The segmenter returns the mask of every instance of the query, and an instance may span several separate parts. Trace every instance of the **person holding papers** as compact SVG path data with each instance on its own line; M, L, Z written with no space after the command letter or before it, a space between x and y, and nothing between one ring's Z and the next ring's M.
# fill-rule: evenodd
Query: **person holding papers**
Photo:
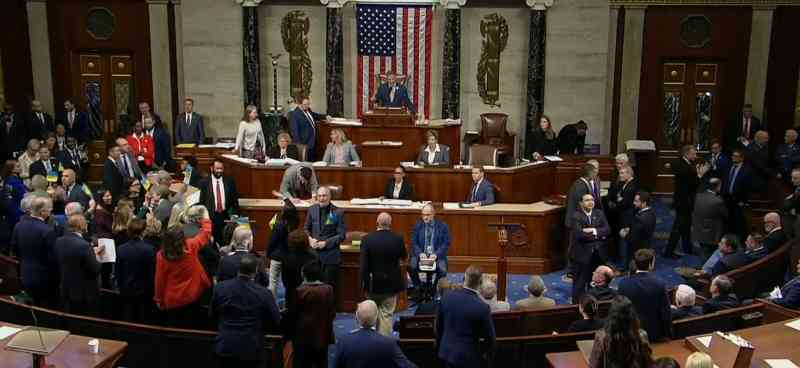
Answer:
M438 132L434 130L427 130L426 135L427 145L423 145L420 149L420 152L417 161L418 164L423 165L435 165L448 166L450 165L449 150L449 146L441 144L438 144Z
M32 163L29 169L30 177L37 175L41 175L49 180L47 182L60 182L60 177L62 169L58 161L50 156L50 150L46 145L42 145L39 150L39 160Z
M276 196L292 200L293 204L305 199L313 199L319 186L317 177L312 166L306 163L298 163L287 168L283 176L280 187L280 192L273 192Z
M554 131L549 117L545 115L541 115L539 122L539 127L530 131L526 140L526 149L525 158L532 158L533 160L540 161L544 160L544 156L553 156L557 154L557 137L555 131Z
M298 149L294 144L291 144L291 137L288 133L282 132L277 136L278 145L270 148L267 153L267 159L287 159L300 160L300 157Z
M103 245L93 248L91 244L84 239L82 234L86 233L88 226L85 217L79 213L69 217L67 224L67 232L55 241L55 249L60 271L60 286L62 306L67 313L86 315L97 315L100 295L100 286L99 279L101 266L96 256L106 251Z
M384 197L382 198L391 199L397 199L415 201L415 194L414 187L412 184L405 180L405 170L402 166L398 166L394 169L393 178L388 181L385 188Z
M784 307L793 309L800 310L800 276L796 276L785 284L783 287L772 292L770 296L773 302ZM800 261L796 265L796 269L799 275L800 273Z
M483 167L472 167L471 174L473 181L473 185L471 190L466 199L465 204L469 207L476 207L490 205L495 203L495 185L485 178L485 173Z
M413 287L418 289L421 284L419 273L420 268L419 265L420 261L431 262L436 262L436 267L435 272L436 276L436 280L431 282L435 286L439 279L447 277L448 263L447 255L451 240L448 225L442 221L435 218L435 209L433 205L429 203L422 207L421 220L416 223L411 236L412 242L411 258L409 263L410 271L410 275Z
M356 151L355 147L347 138L343 130L336 128L337 129L332 129L330 135L331 141L327 146L322 161L326 162L329 165L336 165L347 166L352 162L356 162L360 161L359 155Z

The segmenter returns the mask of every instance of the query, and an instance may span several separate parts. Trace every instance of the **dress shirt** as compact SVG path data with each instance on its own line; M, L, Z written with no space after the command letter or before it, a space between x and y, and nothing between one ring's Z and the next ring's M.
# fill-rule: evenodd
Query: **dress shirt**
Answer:
M41 112L37 112L36 114L38 118L41 122L44 122L45 121L43 115L43 113Z
M399 198L403 182L401 181L399 182L395 182L395 183L393 191L393 198Z
M123 165L125 172L126 175L130 177L135 177L134 172L132 167L132 163L130 162L129 157L126 153L123 153L122 156Z
M483 180L483 178L482 177L474 186L472 192L471 198L471 202L476 202L476 199L477 191L481 184Z
M308 110L302 110L304 114L307 118L309 120L310 124L313 129L316 129L315 121L314 121L313 117L309 112Z
M751 118L743 117L743 125L742 134L745 138L749 138L750 129L751 123Z
M192 117L192 113L191 112L187 112L186 114L185 112L185 117L187 126L191 126Z
M225 197L225 189L222 177L217 178L212 175L212 180L213 188L215 199L214 205L216 206L217 200L216 196L217 194L217 190L219 191L221 206L223 210L226 208Z
M47 160L43 160L42 162L48 175L52 170L52 166L50 161L49 159Z
M733 194L735 181L740 169L741 169L742 164L737 164L732 167L729 176L729 183L728 192Z
M75 119L75 110L71 110L73 111L69 111L67 115L68 117L68 123L70 127L72 127L74 123Z
M434 150L431 150L429 145L426 145L426 150L428 153L428 158L427 156L428 164L430 164L430 165L434 164L435 158L435 154L440 151L440 149L439 144L436 144Z

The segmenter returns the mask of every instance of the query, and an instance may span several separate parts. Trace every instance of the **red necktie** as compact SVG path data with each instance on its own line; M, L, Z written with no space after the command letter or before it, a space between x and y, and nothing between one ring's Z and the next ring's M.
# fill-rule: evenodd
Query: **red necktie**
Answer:
M223 210L221 194L219 187L220 187L220 184L217 180L216 189L216 212L220 213L224 211Z

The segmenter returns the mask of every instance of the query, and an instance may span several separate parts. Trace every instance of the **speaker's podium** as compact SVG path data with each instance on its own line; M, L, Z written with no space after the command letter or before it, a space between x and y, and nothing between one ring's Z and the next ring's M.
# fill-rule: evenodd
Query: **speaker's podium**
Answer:
M404 107L380 107L376 106L370 111L363 113L362 120L365 126L414 126L414 116Z

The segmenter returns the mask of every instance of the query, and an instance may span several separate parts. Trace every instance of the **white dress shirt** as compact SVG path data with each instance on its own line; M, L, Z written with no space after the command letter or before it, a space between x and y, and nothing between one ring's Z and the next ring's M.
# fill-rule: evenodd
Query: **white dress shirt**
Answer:
M426 146L426 150L428 153L427 161L430 165L434 164L435 160L436 153L441 151L440 150L439 144L436 144L435 148L431 151L430 146Z

